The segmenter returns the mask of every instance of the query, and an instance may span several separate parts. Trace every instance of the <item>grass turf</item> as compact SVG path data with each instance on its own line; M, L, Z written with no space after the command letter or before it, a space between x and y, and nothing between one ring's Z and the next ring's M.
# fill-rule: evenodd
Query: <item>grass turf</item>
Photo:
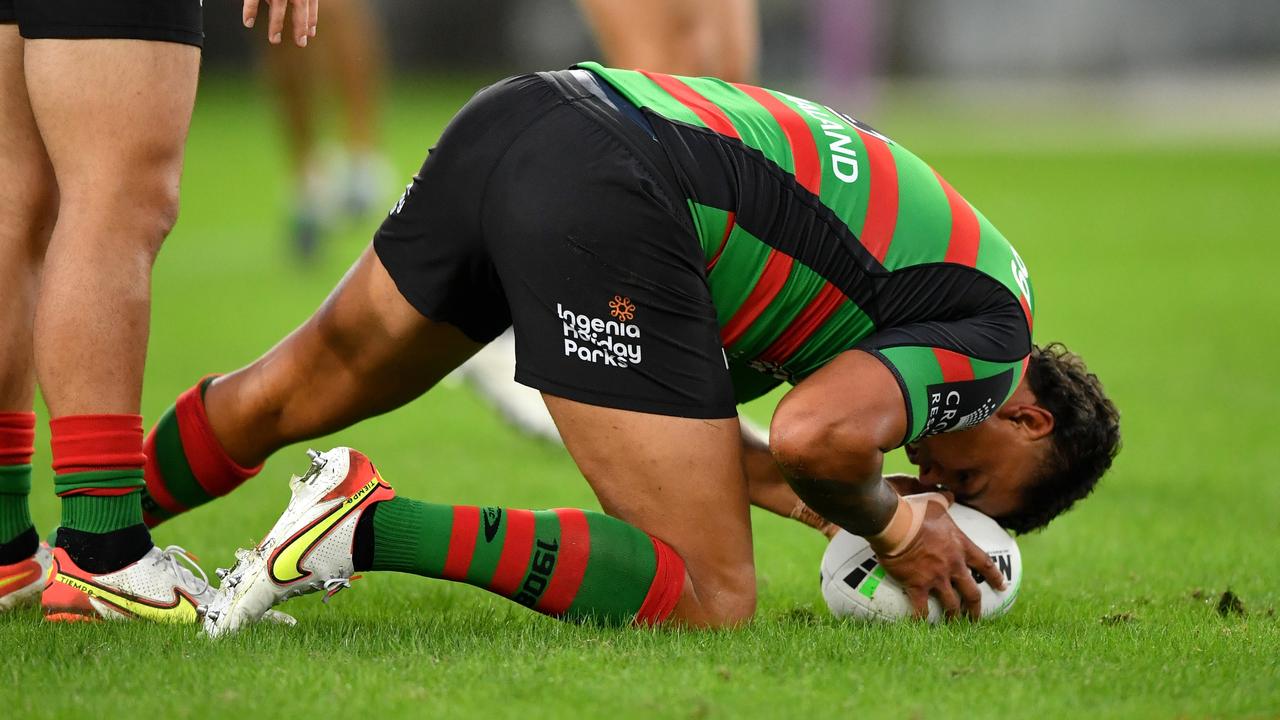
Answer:
M314 597L292 602L298 628L261 627L212 645L191 629L124 624L48 628L34 611L0 617L0 704L6 718L73 717L93 710L147 717L366 715L695 717L868 715L909 716L1274 716L1280 713L1280 520L1280 485L1273 482L1277 344L1276 194L1280 187L1278 146L1090 146L1091 127L1076 143L983 153L936 118L903 118L919 137L897 137L923 154L1016 242L1031 271L1038 298L1037 340L1064 339L1087 357L1123 410L1126 450L1096 495L1045 533L1021 539L1028 574L1018 605L1001 621L975 626L859 626L828 618L816 585L823 539L791 522L759 514L756 547L761 602L758 622L742 630L715 633L649 632L570 626L542 618L475 589L405 576L373 576L325 607ZM309 269L291 260L282 239L285 186L275 129L259 94L214 81L203 87L189 146L183 217L159 261L144 410L149 422L203 372L232 369L252 358L310 314L366 240L376 220L340 232L322 261ZM440 502L595 507L565 452L527 440L504 427L462 387L442 387L412 405L313 445L349 444L366 450L404 495ZM268 528L288 497L284 479L307 464L299 448L278 455L259 478L234 495L159 529L156 542L181 544L200 554L210 571ZM401 86L389 116L388 139L399 173L411 174L449 115L470 92L459 87ZM43 533L57 520L47 472L41 472L32 506ZM1218 615L1216 598L1229 587L1243 599L1247 614ZM768 415L767 399L748 410L759 419Z

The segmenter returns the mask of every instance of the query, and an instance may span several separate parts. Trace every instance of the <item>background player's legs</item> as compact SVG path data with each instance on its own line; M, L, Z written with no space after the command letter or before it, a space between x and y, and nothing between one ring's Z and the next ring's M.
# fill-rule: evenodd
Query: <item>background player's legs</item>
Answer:
M183 395L148 436L148 524L152 524L229 492L252 475L273 452L289 444L332 432L401 406L422 394L482 347L451 325L427 320L404 299L371 247L359 259L324 304L309 320L254 363L206 386L200 384Z
M608 514L625 521L670 545L684 561L687 574L684 591L672 618L694 626L724 626L746 621L755 611L756 591L747 487L742 461L742 446L737 419L713 420L679 418L598 407L543 394L571 454Z
M34 388L35 382L32 334L40 268L57 212L57 190L52 170L30 109L23 69L23 41L15 24L0 24L0 141L0 566L10 565L33 554L38 540L32 529L27 500L30 491Z
M59 537L74 560L91 573L107 572L133 562L152 546L141 524L139 496L142 485L141 386L149 326L151 268L159 248L176 219L183 150L195 96L200 51L194 47L172 43L125 40L40 40L25 42L25 74L33 112L57 179L61 197L38 296L35 329L35 367L50 412L57 490L63 498L63 528L72 532Z
M755 0L658 0L654 2L638 3L627 0L581 0L584 11L594 31L608 64L624 68L640 68L681 75L710 75L733 81L748 81L754 76L758 52L758 24Z
M294 178L293 237L296 249L305 256L312 254L333 204L353 216L361 216L386 199L382 196L387 184L387 164L378 151L380 116L378 105L383 68L384 44L368 0L331 0L325 4L326 30L304 49L286 43L268 48L266 56L268 71L278 91L284 133ZM323 85L334 88L343 120L343 151L339 168L326 168L318 150L316 98L320 77L330 80Z

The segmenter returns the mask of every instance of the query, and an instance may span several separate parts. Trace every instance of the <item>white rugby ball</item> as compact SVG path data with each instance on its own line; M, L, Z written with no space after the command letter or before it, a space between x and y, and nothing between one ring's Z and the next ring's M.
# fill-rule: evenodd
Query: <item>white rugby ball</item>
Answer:
M891 621L909 617L913 611L906 593L893 577L888 576L868 544L863 538L841 530L830 542L823 556L821 567L821 583L824 599L834 615L868 620ZM982 578L976 577L982 597L982 619L1004 616L1016 600L1022 578L1022 566L1020 554L1016 541L992 519L978 511L962 505L952 505L949 514L961 530L994 561L1006 580L1006 591L996 591ZM934 623L943 618L942 606L932 594L929 599L929 622Z

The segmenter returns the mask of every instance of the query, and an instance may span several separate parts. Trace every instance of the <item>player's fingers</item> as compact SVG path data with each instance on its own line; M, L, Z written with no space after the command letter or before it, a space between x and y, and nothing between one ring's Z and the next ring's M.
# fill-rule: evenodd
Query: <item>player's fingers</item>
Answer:
M242 22L245 28L252 28L256 22L259 8L259 0L244 0L242 8Z
M310 0L308 18L309 16L309 34L311 37L315 37L317 31L318 21L319 0Z
M981 613L981 594L972 575L966 567L957 567L952 578L952 584L963 599L963 610L972 618L978 618Z
M949 619L957 616L961 610L961 603L960 598L951 584L945 583L936 588L936 593L944 611L944 616Z
M964 547L967 565L983 576L993 589L1001 591L1005 590L1005 579L992 559L969 539L964 537Z
M908 598L913 608L912 617L918 620L927 618L928 614L928 590L916 587L908 587L906 590Z
M295 44L299 47L306 47L308 41L310 28L309 13L309 0L289 0L291 19L291 31Z
M972 577L965 568L963 577L970 582L957 582L953 584L955 589L959 594L968 617L973 620L979 619L981 615L981 604L982 598L980 590L976 583L972 582Z
M267 0L269 7L269 16L268 39L271 44L281 44L287 5L287 0Z

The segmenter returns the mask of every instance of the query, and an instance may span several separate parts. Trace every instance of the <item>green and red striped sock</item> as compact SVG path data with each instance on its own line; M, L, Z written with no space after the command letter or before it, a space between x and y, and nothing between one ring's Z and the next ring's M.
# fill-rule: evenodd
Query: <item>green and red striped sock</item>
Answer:
M56 493L62 500L62 527L69 530L102 535L142 524L140 497L143 483L142 423L139 415L113 414L64 416L50 420L51 444Z
M372 550L359 548L363 532L357 532L357 562L365 556L368 566L356 569L397 571L467 583L481 587L542 613L569 621L591 620L612 624L659 624L668 618L682 594L685 580L684 562L669 545L622 521L597 512L569 509L535 511L489 507L435 505L398 497L371 507Z
M112 572L137 561L153 547L148 531L142 522L141 495L143 484L142 418L132 414L63 415L50 421L55 490L62 501L62 519L56 542L80 568L95 574Z
M28 502L31 486L31 460L34 450L35 414L30 412L1 412L0 417L0 566L23 560L35 552L38 541L30 515Z
M208 376L183 393L165 413L147 437L145 443L146 460L145 472L146 490L143 497L144 520L150 528L176 515L204 504L228 493L261 471L262 465L246 469L228 456L211 427L204 404L204 392L217 376Z

